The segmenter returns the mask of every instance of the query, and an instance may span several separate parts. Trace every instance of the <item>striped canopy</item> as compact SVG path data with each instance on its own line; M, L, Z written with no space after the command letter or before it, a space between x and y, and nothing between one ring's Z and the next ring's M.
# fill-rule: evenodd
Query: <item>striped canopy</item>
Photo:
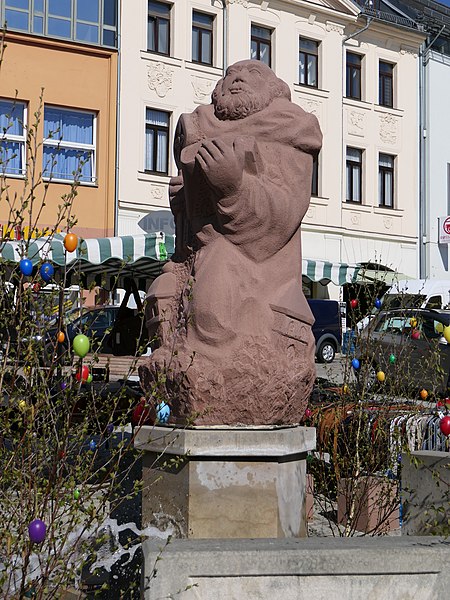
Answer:
M67 252L64 247L64 236L56 235L50 238L44 237L30 240L8 241L0 245L0 256L8 262L17 263L26 256L36 265L45 261L51 262L56 268L56 275L61 274L63 266L71 279L77 273L82 274L89 279L96 275L131 277L139 279L152 279L160 272L162 265L172 254L174 250L174 237L163 233L152 233L139 235L92 239L81 239L76 250L72 252Z
M345 263L334 263L326 261L309 259L302 259L302 275L313 282L321 282L325 284L331 282L339 286L349 283L354 283L357 279L357 275L360 269L357 265L349 265Z

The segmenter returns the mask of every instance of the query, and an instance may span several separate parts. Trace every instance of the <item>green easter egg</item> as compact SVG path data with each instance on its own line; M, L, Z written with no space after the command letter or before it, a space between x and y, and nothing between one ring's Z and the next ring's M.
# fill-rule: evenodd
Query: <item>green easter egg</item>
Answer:
M73 349L76 355L82 358L86 356L89 351L90 347L90 342L87 336L83 334L79 334L74 338L73 343Z

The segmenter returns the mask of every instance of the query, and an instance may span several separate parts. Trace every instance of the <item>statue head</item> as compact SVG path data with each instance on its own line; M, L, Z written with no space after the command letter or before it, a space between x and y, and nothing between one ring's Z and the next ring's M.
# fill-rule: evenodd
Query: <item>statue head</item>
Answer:
M289 86L276 76L272 69L260 61L254 60L243 60L228 67L225 76L219 80L212 94L212 100L217 118L221 120L232 120L241 119L260 111L268 106L274 98L283 97L290 100L291 96Z

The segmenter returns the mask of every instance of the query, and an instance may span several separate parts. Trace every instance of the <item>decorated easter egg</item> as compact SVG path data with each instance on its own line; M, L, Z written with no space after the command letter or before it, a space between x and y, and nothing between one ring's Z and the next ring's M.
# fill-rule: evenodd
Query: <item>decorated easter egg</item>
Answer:
M169 405L165 402L161 402L161 403L157 405L156 410L157 420L161 423L167 423L169 419L170 415L170 409Z
M82 358L86 356L89 351L90 346L90 342L88 337L83 334L78 334L73 340L73 349L76 355Z
M73 252L77 248L78 242L78 238L75 234L71 233L69 233L65 236L64 241L64 245L65 249L69 252Z
M46 526L44 522L39 519L35 519L30 523L28 527L29 535L31 541L36 544L41 543L45 539L46 533Z
M442 433L446 436L450 436L450 416L446 414L440 421L440 429Z
M52 278L54 274L54 269L53 265L49 262L44 262L41 266L39 271L42 278L45 282L49 282Z
M351 363L353 368L356 370L358 370L360 367L360 361L358 359L354 358Z
M26 276L30 276L32 273L33 269L33 265L31 261L27 258L24 258L20 260L19 265L20 270L22 274Z

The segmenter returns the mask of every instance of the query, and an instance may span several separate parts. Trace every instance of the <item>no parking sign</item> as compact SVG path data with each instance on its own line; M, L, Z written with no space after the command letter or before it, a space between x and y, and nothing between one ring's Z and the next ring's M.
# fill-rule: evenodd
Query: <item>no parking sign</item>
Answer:
M439 217L439 244L450 244L450 216L446 216L444 217Z

